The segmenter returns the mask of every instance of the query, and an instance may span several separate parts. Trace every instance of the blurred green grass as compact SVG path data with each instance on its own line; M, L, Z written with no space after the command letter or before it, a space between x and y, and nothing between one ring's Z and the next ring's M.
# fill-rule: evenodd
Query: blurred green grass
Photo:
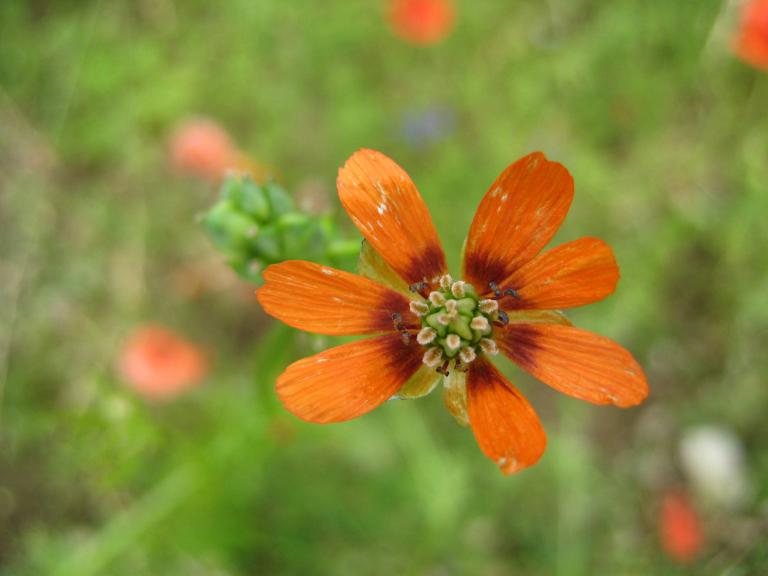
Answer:
M458 28L442 45L419 49L395 39L386 24L384 2L342 2L58 2L5 0L0 7L0 505L0 569L8 575L73 574L591 574L759 573L766 565L764 502L768 491L768 431L764 423L768 334L768 230L763 222L768 206L768 80L727 54L730 14L717 2L559 0L458 2ZM615 297L572 314L578 325L615 337L633 351L647 370L653 397L631 412L587 406L554 393L513 369L506 370L543 416L550 446L539 466L505 479L443 410L438 394L416 403L392 402L358 421L327 428L300 423L282 410L272 392L275 369L329 341L295 338L290 330L269 332L271 323L210 247L195 219L215 199L214 187L176 175L167 165L166 139L179 120L201 114L217 118L257 160L275 166L289 190L310 179L324 184L333 207L336 169L359 146L382 150L406 168L427 200L454 268L472 213L488 185L507 164L535 148L564 163L576 178L576 200L558 240L600 235L615 248L623 276ZM747 511L705 510L709 540L705 555L688 570L675 566L662 554L655 531L659 488L680 479L674 444L685 426L715 421L733 428L745 442L756 496ZM147 320L163 321L202 343L216 358L206 385L168 406L148 406L123 387L112 369L119 345L133 326ZM409 146L400 129L403 112L438 105L456 117L452 134L428 147Z

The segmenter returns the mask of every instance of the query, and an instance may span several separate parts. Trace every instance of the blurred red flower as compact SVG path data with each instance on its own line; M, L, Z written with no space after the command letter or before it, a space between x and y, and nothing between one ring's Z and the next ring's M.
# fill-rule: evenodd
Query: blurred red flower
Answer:
M411 43L425 45L437 43L447 37L453 28L455 20L455 10L451 0L392 0L390 8L390 19L394 32L403 39Z
M118 364L118 369L121 375L134 390L144 397L151 400L168 400L197 385L206 374L208 364L204 354L199 348L175 333L163 327L150 325L140 328L127 340L122 349Z
M742 14L740 27L734 43L734 49L737 55L743 60L756 68L768 71L768 0L750 0L744 6Z
M699 516L690 499L684 491L678 490L671 490L664 495L660 512L659 527L662 546L668 555L677 562L683 564L692 562L701 550L704 540Z
M180 125L173 134L170 141L170 155L173 166L180 171L215 181L221 180L228 170L253 173L257 171L252 161L238 149L227 132L219 125L212 120L202 119L188 120Z

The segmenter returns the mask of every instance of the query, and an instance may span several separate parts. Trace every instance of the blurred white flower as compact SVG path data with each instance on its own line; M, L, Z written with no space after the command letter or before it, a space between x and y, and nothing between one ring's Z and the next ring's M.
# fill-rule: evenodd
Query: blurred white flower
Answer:
M737 508L749 501L752 491L747 473L744 450L739 438L730 430L716 425L704 425L689 429L684 434L679 447L680 459L685 473L695 490L703 497L719 505L731 508Z

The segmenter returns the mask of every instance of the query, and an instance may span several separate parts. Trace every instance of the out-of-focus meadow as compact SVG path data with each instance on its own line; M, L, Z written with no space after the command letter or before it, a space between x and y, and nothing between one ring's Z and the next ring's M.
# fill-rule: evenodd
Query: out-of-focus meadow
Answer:
M0 572L10 575L481 574L760 574L768 570L768 225L768 75L740 61L730 50L739 21L737 2L655 0L456 1L455 25L439 43L413 43L393 32L386 1L68 2L5 0L0 4ZM334 195L337 168L360 146L381 150L407 169L429 205L454 270L471 215L489 185L507 164L536 149L565 164L576 179L576 199L557 241L597 235L613 245L623 279L612 298L571 314L578 325L614 338L631 350L647 371L652 396L641 406L630 410L593 406L560 395L506 363L502 369L525 393L543 419L550 443L539 465L506 478L444 410L439 392L415 402L393 401L359 420L329 427L303 423L282 409L273 391L275 376L291 361L335 343L280 327L259 309L250 283L234 274L208 240L198 217L216 201L219 183L203 168L192 174L170 151L177 126L194 118L211 118L227 131L254 172L272 173L300 205L331 213L347 238L359 238ZM132 366L125 344L144 326L164 326L201 349L187 379L203 381L163 396L129 382Z

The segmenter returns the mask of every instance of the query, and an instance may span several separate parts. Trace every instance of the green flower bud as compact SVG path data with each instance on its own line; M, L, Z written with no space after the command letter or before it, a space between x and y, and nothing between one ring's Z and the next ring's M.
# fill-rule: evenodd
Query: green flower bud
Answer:
M229 201L222 201L213 207L203 218L203 222L215 246L220 250L231 256L247 249L249 239L258 233L258 226L254 221L243 214Z
M294 210L294 203L288 194L279 186L273 182L267 182L262 188L266 196L271 209L271 217L274 218Z

